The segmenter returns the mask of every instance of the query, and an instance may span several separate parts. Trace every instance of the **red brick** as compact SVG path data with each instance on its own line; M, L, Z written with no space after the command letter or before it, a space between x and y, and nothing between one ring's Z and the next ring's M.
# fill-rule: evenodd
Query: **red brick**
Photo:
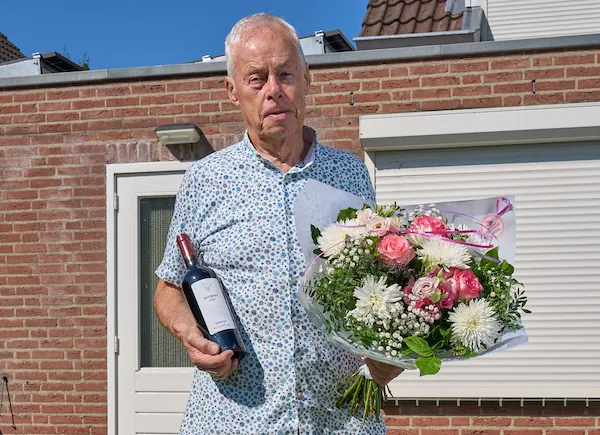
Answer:
M67 113L50 113L46 115L47 121L50 122L75 121L79 120L79 113L69 112Z
M596 66L592 67L586 67L566 68L566 76L570 78L571 77L595 77L600 76L600 66Z
M470 424L470 417L466 416L462 417L452 417L451 420L451 425L454 426L469 426Z
M521 430L510 430L504 429L503 431L503 435L542 435L542 430L540 429L526 430L525 429Z
M390 77L390 71L387 67L385 68L371 69L371 68L359 70L355 70L351 72L352 79L368 79L375 78Z
M181 94L175 94L175 103L185 103L189 102L208 101L210 98L210 93L206 92L188 92Z
M513 423L515 427L549 427L553 426L552 418L542 417L515 417Z
M321 82L341 80L348 80L350 77L350 73L347 71L330 71L326 72L313 72L313 82Z
M218 79L205 79L201 80L201 83L202 89L216 89L225 88L225 80L224 78L220 78Z
M496 73L484 74L483 77L484 83L489 83L510 82L519 81L523 80L523 72L504 72L500 73Z
M99 97L112 96L123 96L131 94L131 90L129 86L125 86L119 85L120 86L102 87L97 88L97 94Z
M582 64L594 64L595 60L595 57L593 53L587 54L574 54L554 55L554 65L564 65L568 66Z
M360 88L360 82L343 82L341 83L335 83L325 84L323 87L323 93L336 93L356 91Z
M316 96L315 99L315 104L320 106L336 104L348 104L350 101L350 95L338 95Z
M166 91L169 92L188 91L199 90L201 87L200 81L194 80L195 81L175 82L171 83L167 83L166 87Z
M535 87L537 91L545 91L566 90L575 89L575 80L562 80L558 81L536 81Z
M567 92L564 99L568 102L585 102L589 101L594 102L600 101L600 90L594 90L596 91L578 92Z
M58 123L56 124L43 124L39 125L38 130L39 128L39 133L43 134L44 133L55 133L70 132L71 130L71 124Z
M561 68L555 69L543 69L537 70L533 69L531 70L525 71L524 78L528 80L552 79L563 78L565 77L565 69Z
M134 86L132 86L132 93L137 94L160 93L165 93L166 84L155 83L153 84L145 84Z
M438 77L424 77L420 80L423 87L428 87L449 86L456 86L460 84L460 76L440 76Z
M107 99L106 102L106 107L118 107L131 106L135 106L139 105L140 99L137 97L128 97L126 98L117 98Z
M508 94L521 93L532 92L533 86L531 82L526 82L522 83L516 83L493 85L493 94Z
M462 72L485 71L489 70L489 61L468 61L466 62L458 62L450 64L450 73Z
M389 92L378 92L374 93L360 93L354 94L353 98L355 103L371 102L382 101L387 101L391 100Z
M40 101L46 99L46 93L44 92L36 92L32 93L16 93L14 96L14 102Z
M480 417L474 416L472 419L472 426L510 426L512 421L511 417Z
M167 95L161 95L149 96L141 97L141 105L161 105L174 103L174 97L171 93Z
M595 426L595 419L592 417L554 417L554 426L587 426L591 427Z
M419 430L417 429L402 429L392 428L387 431L387 435L419 435Z
M461 435L500 435L500 430L491 429L487 428L483 429L469 428L464 428L462 429L461 430Z
M457 429L421 429L420 432L421 435L457 435L459 434L459 430Z
M71 102L49 102L47 103L40 103L38 104L38 108L40 112L47 112L62 111L71 110Z
M425 63L418 65L410 65L410 75L424 75L439 74L448 72L449 68L448 69L448 64L435 64Z
M382 89L388 89L409 88L415 88L419 87L419 79L415 78L409 79L400 79L382 80Z
M577 83L577 88L580 89L589 89L600 88L600 78L597 78L593 79L579 79Z
M413 416L412 419L412 425L417 427L426 426L449 426L449 417L425 417Z
M417 89L412 91L412 97L415 99L439 99L446 98L450 97L451 93L450 89L444 88L440 89Z
M488 85L484 86L463 86L457 87L452 89L452 96L474 96L487 95L491 94L491 86Z
M72 104L73 109L76 110L95 108L103 107L107 106L105 100L80 100L78 101L74 101ZM82 119L86 119L83 116L82 117Z
M45 122L45 115L43 114L28 114L24 115L13 115L12 119L14 124L40 123ZM0 115L2 112L2 107L0 107Z
M546 94L524 95L524 104L527 105L543 104L558 103L564 102L565 98L564 94L560 93L554 93L550 94Z
M512 69L522 69L530 67L530 59L527 57L520 57L522 58L505 59L497 60L491 62L491 69L495 70Z
M500 97L493 97L491 98L483 98L467 99L463 99L462 104L462 108L475 108L496 107L500 107L502 100Z
M584 429L547 429L546 431L546 435L584 435L586 434L586 430Z
M503 98L503 106L507 107L510 106L517 106L522 104L523 100L524 99L520 96L509 96Z
M379 105L355 105L353 106L343 106L343 114L346 115L370 114L379 112Z

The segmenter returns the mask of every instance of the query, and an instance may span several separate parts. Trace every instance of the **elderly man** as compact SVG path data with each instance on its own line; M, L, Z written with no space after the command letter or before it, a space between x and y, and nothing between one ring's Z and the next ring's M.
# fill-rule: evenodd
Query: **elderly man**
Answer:
M155 295L155 309L162 324L181 340L197 369L181 429L181 434L384 434L383 423L368 422L364 425L345 409L337 409L335 403L340 383L361 365L361 359L328 344L323 334L312 325L295 297L305 262L296 234L293 212L294 200L308 179L314 179L370 200L373 194L368 173L362 162L349 154L320 145L313 130L303 125L305 114L305 97L309 90L310 74L295 30L283 20L266 14L259 14L239 20L226 39L227 70L226 85L230 99L242 112L247 131L242 141L199 161L188 170L178 194L164 258L156 273L160 279ZM223 280L241 324L247 356L239 362L230 351L221 352L217 345L202 336L180 288L185 269L176 246L175 237L182 232L189 234L197 250L203 253L205 261ZM384 385L400 373L400 369L368 361L373 377Z

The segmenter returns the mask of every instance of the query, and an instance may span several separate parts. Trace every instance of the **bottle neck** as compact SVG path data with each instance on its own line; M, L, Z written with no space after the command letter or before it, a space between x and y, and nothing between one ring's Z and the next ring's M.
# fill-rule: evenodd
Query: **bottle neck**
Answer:
M192 255L188 257L184 257L183 259L188 269L200 267L202 264L198 259L196 255Z
M202 258L198 259L198 257L195 253L194 249L192 245L190 237L186 234L182 234L178 236L176 241L181 253L182 258L184 261L188 269L201 266L203 262Z

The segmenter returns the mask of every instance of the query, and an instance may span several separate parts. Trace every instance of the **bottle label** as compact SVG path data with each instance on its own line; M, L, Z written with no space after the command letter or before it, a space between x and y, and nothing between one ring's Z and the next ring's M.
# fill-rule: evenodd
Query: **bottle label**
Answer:
M192 291L196 299L210 335L213 335L224 330L235 329L235 325L224 296L223 291L219 282L216 278L206 278L192 284Z

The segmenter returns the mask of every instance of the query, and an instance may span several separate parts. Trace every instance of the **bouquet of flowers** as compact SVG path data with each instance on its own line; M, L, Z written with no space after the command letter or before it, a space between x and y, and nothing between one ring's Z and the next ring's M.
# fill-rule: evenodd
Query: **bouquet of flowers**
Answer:
M353 353L395 366L419 370L421 376L439 372L443 361L469 358L503 348L522 327L520 314L529 312L525 307L527 300L519 282L513 278L514 266L499 258L497 237L503 230L500 216L511 208L510 202L501 197L503 209L482 219L471 218L473 225L455 224L448 219L448 215L469 216L460 210L439 211L434 204L417 206L410 211L394 205L347 208L340 211L335 222L323 228L311 225L311 234L317 256L310 263L305 273L302 290L298 296L312 321L325 330L328 339ZM348 406L355 413L362 408L363 418L379 418L382 401L387 392L370 377L367 366L363 366L347 381L337 406Z

